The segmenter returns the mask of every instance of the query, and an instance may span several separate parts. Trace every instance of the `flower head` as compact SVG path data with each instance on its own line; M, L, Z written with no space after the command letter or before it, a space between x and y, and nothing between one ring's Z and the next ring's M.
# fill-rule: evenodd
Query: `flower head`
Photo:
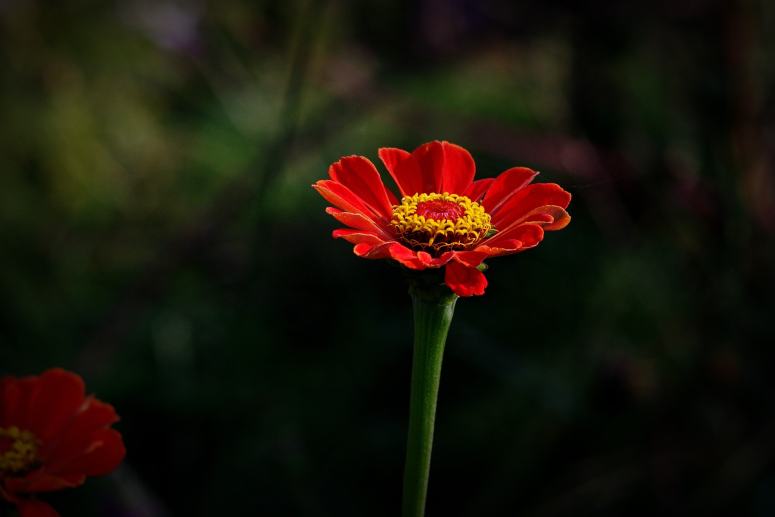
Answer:
M480 269L484 259L520 252L536 246L543 238L545 231L563 229L571 219L566 210L572 196L555 183L530 184L538 172L522 167L511 168L494 178L474 180L475 164L470 154L460 146L446 142L434 141L420 146L411 153L395 148L380 148L379 155L402 195L400 200L386 188L373 162L362 156L343 157L329 167L330 180L320 180L312 186L333 206L326 211L347 227L333 231L333 236L354 243L354 254L365 258L394 260L412 271L445 267L444 281L451 290L461 296L482 295L488 283Z
M119 420L112 406L86 395L83 380L76 374L59 369L50 369L40 375L21 378L7 377L0 379L0 497L16 505L22 517L42 517L58 515L48 504L31 499L32 494L80 486L87 477L106 474L115 469L125 456L125 450L121 435L109 426Z

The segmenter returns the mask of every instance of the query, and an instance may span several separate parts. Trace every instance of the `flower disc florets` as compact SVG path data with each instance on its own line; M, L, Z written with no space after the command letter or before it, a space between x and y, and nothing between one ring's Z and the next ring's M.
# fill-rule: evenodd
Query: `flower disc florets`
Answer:
M483 239L492 228L490 216L482 206L463 195L445 193L416 194L402 198L401 203L393 207L391 224L401 239L413 248L436 252L467 249Z
M12 475L19 474L29 470L36 464L38 447L36 438L30 431L22 430L15 426L11 426L7 428L0 427L0 474L6 473Z

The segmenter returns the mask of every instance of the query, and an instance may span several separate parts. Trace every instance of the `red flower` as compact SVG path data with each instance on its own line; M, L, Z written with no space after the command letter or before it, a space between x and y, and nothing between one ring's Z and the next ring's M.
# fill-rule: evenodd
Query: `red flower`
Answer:
M51 369L38 376L19 378L7 377L0 379L0 496L16 505L22 517L54 517L59 514L44 502L29 499L32 494L80 486L87 477L106 474L115 469L125 456L125 450L121 435L109 426L119 420L112 406L86 395L83 381L78 375L59 369Z
M334 238L342 238L354 244L354 253L362 258L391 259L412 270L445 267L445 282L453 292L461 296L483 295L487 282L479 267L485 259L520 252L536 246L543 238L545 231L562 229L570 222L566 209L572 196L555 183L530 184L538 173L522 166L508 169L497 177L474 181L475 165L471 155L462 147L446 142L434 141L421 146L411 153L397 148L380 148L379 155L403 196L400 201L385 185L372 162L361 156L343 157L329 167L330 180L320 180L313 186L332 206L325 211L347 227L333 231Z

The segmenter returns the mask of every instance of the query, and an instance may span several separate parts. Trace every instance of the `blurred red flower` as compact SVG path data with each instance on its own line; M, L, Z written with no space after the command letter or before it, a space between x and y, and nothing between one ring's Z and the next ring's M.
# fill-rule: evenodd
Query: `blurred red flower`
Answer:
M379 156L402 194L401 201L385 186L373 162L362 156L343 157L329 167L330 180L321 180L312 185L332 206L325 211L347 227L333 231L334 238L342 238L354 244L354 253L362 258L391 259L412 270L445 267L444 281L452 291L461 296L482 295L488 283L479 268L485 259L520 252L535 246L542 240L545 231L563 229L571 219L566 210L572 196L555 183L530 184L538 172L522 167L510 168L497 177L474 181L475 165L471 155L462 147L446 142L434 141L420 146L411 153L397 148L379 148Z
M40 375L21 378L7 377L0 379L0 496L17 507L22 517L49 517L59 515L52 507L41 501L30 499L36 493L80 486L87 477L106 474L115 469L124 458L125 450L121 435L109 426L118 421L118 417L112 406L86 395L83 380L76 374L60 369L50 369Z

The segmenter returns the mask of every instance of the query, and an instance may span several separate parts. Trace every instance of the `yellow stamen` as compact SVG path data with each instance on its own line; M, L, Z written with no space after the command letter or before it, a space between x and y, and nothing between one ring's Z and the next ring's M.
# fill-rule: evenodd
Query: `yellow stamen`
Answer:
M423 193L404 197L399 205L394 206L391 224L402 240L412 247L435 252L468 249L481 240L492 228L491 219L482 206L465 196L446 193Z
M0 427L0 474L8 473L13 474L19 474L32 468L37 462L38 444L34 435L30 431L22 430L15 426L11 426L6 428Z

